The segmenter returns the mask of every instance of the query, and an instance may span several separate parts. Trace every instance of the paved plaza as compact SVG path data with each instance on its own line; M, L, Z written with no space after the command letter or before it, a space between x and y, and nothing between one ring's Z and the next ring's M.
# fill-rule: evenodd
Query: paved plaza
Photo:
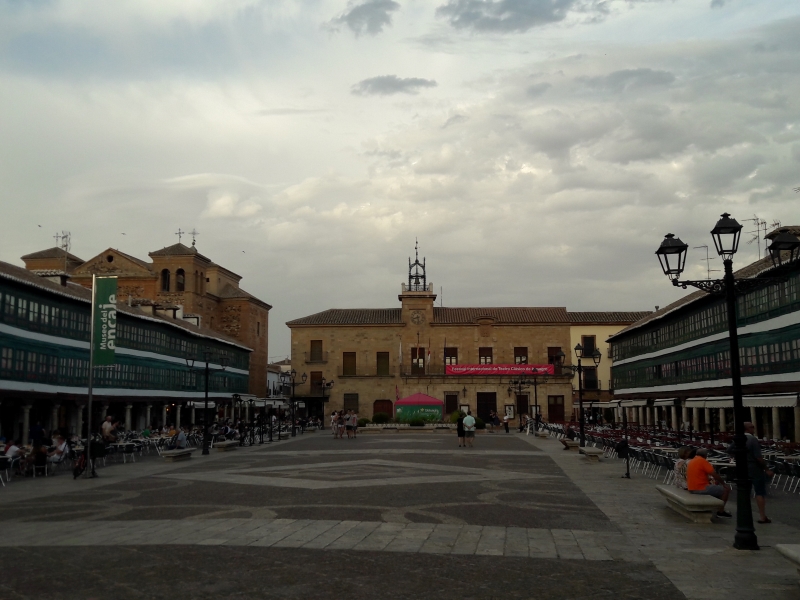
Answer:
M638 476L623 481L620 460L592 464L552 439L500 434L478 436L474 449L457 448L455 436L440 434L372 434L353 440L334 440L327 430L276 443L202 457L197 451L187 463L164 463L153 455L134 464L108 464L96 480L74 480L67 472L48 479L17 481L0 491L0 558L5 568L0 584L0 598L331 598L617 598L621 599L736 598L800 599L797 571L774 550L774 544L799 540L797 498L770 498L774 523L758 530L761 552L744 554L731 548L735 520L705 525L691 524L667 509L654 480Z

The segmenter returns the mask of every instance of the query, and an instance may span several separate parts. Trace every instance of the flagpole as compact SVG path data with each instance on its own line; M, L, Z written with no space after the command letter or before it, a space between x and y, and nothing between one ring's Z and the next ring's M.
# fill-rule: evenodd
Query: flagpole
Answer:
M84 450L86 457L86 462L84 470L84 477L96 477L91 460L92 405L93 391L94 349L95 327L96 299L96 275L92 274L92 281L91 308L90 333L89 366L87 396L87 440Z

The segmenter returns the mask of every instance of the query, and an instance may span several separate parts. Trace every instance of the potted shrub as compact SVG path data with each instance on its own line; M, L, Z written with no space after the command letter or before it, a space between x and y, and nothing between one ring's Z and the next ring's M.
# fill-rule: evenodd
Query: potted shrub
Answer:
M410 427L424 427L426 423L424 419L417 417L416 418L412 418L408 423Z
M391 421L391 416L386 413L378 412L373 415L372 422L376 424L385 424Z

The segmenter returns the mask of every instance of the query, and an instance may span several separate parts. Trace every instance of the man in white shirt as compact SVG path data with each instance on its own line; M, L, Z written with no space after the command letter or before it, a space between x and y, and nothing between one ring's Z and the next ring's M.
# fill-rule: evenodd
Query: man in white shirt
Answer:
M467 447L473 447L473 444L476 426L476 422L470 411L468 411L467 415L464 419L463 422L465 434L465 439Z

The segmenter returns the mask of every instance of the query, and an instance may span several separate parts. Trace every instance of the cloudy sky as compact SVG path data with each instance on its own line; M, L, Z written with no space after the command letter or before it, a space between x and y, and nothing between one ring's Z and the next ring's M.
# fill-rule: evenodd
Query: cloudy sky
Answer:
M269 354L278 359L290 349L285 321L333 307L395 307L416 237L445 306L566 306L572 310L647 310L678 298L652 255L666 232L674 232L692 247L711 243L709 231L722 211L730 212L752 231L752 217L800 225L800 119L800 4L795 0L129 0L42 1L0 0L0 182L3 196L0 226L0 259L20 265L20 255L53 246L56 231L71 230L74 253L86 260L110 246L138 256L176 242L175 231L198 229L198 250L243 276L243 287L272 304ZM705 249L690 250L690 277L705 277ZM737 265L759 257L745 233Z

